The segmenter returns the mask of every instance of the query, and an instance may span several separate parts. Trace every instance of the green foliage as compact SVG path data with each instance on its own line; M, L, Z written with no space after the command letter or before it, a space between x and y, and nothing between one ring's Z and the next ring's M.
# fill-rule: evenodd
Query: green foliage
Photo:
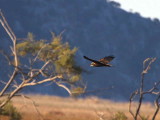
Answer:
M110 119L113 120L127 120L127 116L122 112L118 112Z
M77 88L74 88L71 90L72 96L77 97L75 96L79 96L79 95L84 93L85 92L83 88L79 87L75 87Z
M21 120L22 116L21 115L17 110L12 104L13 103L9 102L4 106L4 108L0 110L0 115L3 115L11 117L10 118L10 120Z
M62 37L61 35L57 35L57 37L53 32L52 34L52 38L50 41L44 40L37 40L33 39L36 38L30 32L26 40L22 42L17 44L16 49L17 47L18 54L19 56L29 58L27 57L34 58L37 56L38 60L42 63L44 63L47 61L51 61L51 63L47 68L48 73L45 73L50 75L57 74L61 74L65 80L65 82L70 83L70 84L77 83L81 78L82 68L76 65L75 57L76 51L77 53L77 49L75 46L72 50L68 42L63 43L62 41ZM21 61L20 62L21 64Z
M26 56L28 54L36 55L36 54L42 47L43 45L44 47L45 42L44 44L44 40L36 41L32 40L32 42L29 38L28 40L20 43L18 43L16 47L17 47L18 53L20 56Z

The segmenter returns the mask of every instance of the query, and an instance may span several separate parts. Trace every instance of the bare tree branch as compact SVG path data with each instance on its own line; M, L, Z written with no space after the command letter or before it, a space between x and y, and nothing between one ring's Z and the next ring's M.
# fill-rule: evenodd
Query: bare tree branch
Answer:
M129 107L129 111L134 119L135 120L137 120L138 115L142 120L142 116L140 115L140 111L143 100L144 95L147 94L155 94L155 95L159 94L159 92L155 92L155 91L160 83L160 81L156 83L155 83L153 87L147 91L144 91L144 80L145 74L147 74L149 70L151 65L156 59L157 58L146 58L148 59L144 60L143 65L143 70L141 74L141 79L140 86L139 90L137 90L131 94L130 98ZM139 95L137 96L139 96L138 106L135 112L135 113L131 110L132 106L132 103L135 96ZM155 115L156 117L156 112ZM158 113L158 110L157 111Z
M70 95L72 95L72 93L69 88L68 88L64 85L58 82L55 83L60 87L64 88L69 94Z
M156 110L152 118L152 120L156 120L155 119L159 111L160 107L160 101L159 103L160 97L160 93L155 101Z
M22 85L22 87L28 86L32 86L40 84L51 81L54 81L56 79L61 79L62 78L61 74L60 76L55 76L51 78L45 79L41 81L37 82L33 82L29 83L28 82Z
M0 53L5 57L9 64L10 65L12 65L12 63L8 55L2 50L0 50Z
M0 22L3 27L11 39L13 43L13 50L12 51L14 55L15 68L13 72L11 77L3 89L0 94L0 96L2 96L9 86L16 76L17 74L18 60L16 46L16 37L14 33L9 26L1 10L0 11L0 15L2 19L0 19ZM8 56L7 59L9 60Z
M16 47L16 43L17 39L14 33L8 24L7 21L4 16L1 10L0 11L0 15L2 18L1 20L0 18L0 22L3 27L11 39L13 43L13 50L12 51L14 55L14 60L16 68L18 65L18 60Z

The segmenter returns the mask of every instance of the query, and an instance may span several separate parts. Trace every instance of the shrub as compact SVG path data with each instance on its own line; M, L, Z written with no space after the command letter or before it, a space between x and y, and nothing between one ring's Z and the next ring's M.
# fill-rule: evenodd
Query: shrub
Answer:
M122 112L118 112L110 119L113 120L127 120L127 116Z
M13 105L11 102L9 102L3 107L4 108L0 110L0 115L9 116L10 118L10 120L21 120L22 116L21 115Z

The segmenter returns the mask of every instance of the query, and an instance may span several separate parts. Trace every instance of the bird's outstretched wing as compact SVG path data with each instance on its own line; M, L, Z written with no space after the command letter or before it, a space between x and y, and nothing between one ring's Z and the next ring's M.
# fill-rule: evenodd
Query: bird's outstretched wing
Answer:
M105 57L99 60L99 62L106 64L107 64L115 58L114 56L109 56Z
M100 62L89 58L85 56L83 56L84 58L95 63L102 64Z

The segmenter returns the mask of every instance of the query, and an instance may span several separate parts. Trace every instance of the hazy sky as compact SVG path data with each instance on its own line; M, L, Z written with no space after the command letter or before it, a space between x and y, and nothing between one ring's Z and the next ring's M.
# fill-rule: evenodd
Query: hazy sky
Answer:
M146 17L156 18L160 19L160 0L113 0L111 1L116 1L120 3L121 4L121 8L126 9L124 10L130 11L132 10L133 12L137 12L141 14L141 16Z

